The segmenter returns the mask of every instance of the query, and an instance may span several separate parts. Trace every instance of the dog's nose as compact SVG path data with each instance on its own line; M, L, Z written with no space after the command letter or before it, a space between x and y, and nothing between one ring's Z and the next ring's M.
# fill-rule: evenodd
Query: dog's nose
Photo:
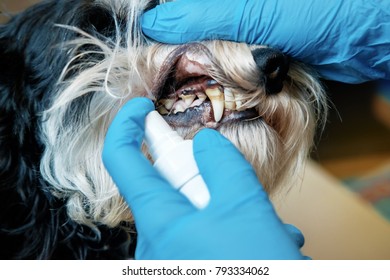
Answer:
M252 54L255 61L262 74L262 81L265 85L266 91L269 94L274 94L278 93L282 90L283 86L283 82L287 76L287 74L289 67L289 61L288 57L278 50L271 48L260 48L252 51Z

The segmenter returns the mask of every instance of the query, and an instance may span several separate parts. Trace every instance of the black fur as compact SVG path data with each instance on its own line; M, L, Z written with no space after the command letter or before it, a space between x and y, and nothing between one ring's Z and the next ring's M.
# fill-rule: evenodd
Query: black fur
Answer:
M88 227L79 225L68 218L65 207L66 201L60 201L50 194L48 185L39 175L39 165L43 148L40 133L41 112L51 104L51 92L69 58L63 49L58 47L61 43L74 38L78 34L64 28L60 28L54 24L64 24L78 27L91 34L110 36L114 29L111 11L88 0L56 0L45 1L12 18L7 24L0 26L0 234L0 259L117 259L134 257L134 237L122 228L110 229L104 226L99 227L101 234L100 238Z

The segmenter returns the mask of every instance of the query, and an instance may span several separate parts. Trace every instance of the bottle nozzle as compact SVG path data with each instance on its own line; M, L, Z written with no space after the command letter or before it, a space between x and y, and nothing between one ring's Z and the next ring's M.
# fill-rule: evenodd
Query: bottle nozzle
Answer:
M147 116L145 120L145 141L149 149L149 153L150 153L153 159L157 159L172 148L179 142L183 141L183 138L179 136L177 132L172 129L163 118L157 111L151 111Z

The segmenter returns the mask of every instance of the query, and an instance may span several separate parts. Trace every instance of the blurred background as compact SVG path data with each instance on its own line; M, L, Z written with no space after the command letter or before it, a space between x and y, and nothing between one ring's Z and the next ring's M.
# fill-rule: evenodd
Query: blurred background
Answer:
M40 2L40 0L0 0L0 23L6 22L10 15L19 12L23 10L27 7L38 2Z
M356 85L352 85L330 82L325 82L331 102L330 114L326 128L318 141L317 148L313 151L312 156L319 164L342 182L348 188L357 193L364 199L373 204L380 213L390 221L390 83L368 83Z
M292 195L289 201L280 203L280 211L282 218L295 224L304 230L307 242L304 248L306 253L316 259L390 259L390 235L386 235L390 230L390 85L378 87L378 83L373 82L355 85L324 81L330 101L330 116L325 130L317 140L307 172L303 185L296 196ZM0 0L0 23L6 22L10 15L15 14L40 0ZM360 218L353 215L361 210L353 212L343 220L339 220L340 212L329 214L331 209L339 209L340 211L349 212L341 208L362 209L362 213L369 213L367 217L363 214L359 214ZM313 211L313 206L317 215L307 217L307 213ZM328 195L330 199L322 202L317 200ZM320 182L324 182L324 189L316 189L317 185L322 186ZM378 245L373 244L371 239L378 239ZM306 191L305 183L314 193ZM320 218L325 221L318 224ZM290 210L295 208L297 212ZM331 193L335 189L335 194Z

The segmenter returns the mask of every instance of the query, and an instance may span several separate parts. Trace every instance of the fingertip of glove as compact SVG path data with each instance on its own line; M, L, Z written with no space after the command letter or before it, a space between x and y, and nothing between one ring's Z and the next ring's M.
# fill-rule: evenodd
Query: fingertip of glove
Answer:
M124 104L115 117L109 127L105 138L102 155L104 163L111 159L117 148L117 144L123 137L130 141L132 138L126 134L126 131L130 131L132 136L136 132L138 132L143 129L143 121L148 113L155 109L153 102L149 99L144 97L138 97L130 100L125 104ZM136 136L140 136L139 132ZM138 141L142 141L139 138ZM134 130L135 126L137 129Z
M139 119L140 117L144 118L147 114L155 109L154 103L149 99L145 97L135 97L137 98L133 98L123 105L115 119L129 119L127 118L134 119Z
M194 147L194 151L195 149L200 147L204 144L215 146L226 145L230 145L231 143L221 134L217 131L212 129L205 128L205 129L200 130L195 136L193 140L195 144Z
M214 157L216 154L219 161L226 161L224 160L232 161L236 164L246 168L248 163L242 154L227 138L217 131L213 129L206 129L208 128L200 130L193 139L193 151L195 158L197 161L204 158Z
M302 233L298 228L293 225L289 224L285 224L285 227L289 234L300 249L303 245L304 245L305 241L304 235Z
M151 99L144 97L135 97L128 101L123 107L124 108L131 107L137 107L137 108L142 110L142 109L151 111L155 109L155 107L153 102Z

